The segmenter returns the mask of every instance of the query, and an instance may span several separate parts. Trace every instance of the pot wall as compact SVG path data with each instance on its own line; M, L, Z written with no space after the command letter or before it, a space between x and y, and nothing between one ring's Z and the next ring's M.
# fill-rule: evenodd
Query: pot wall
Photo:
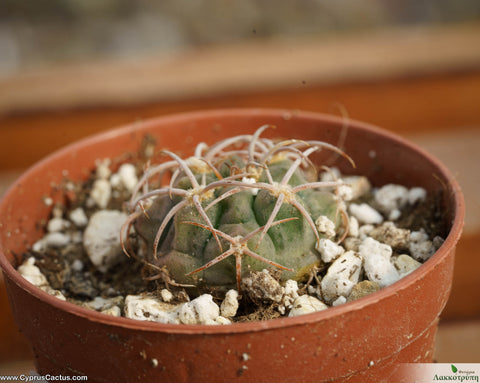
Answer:
M452 280L454 250L463 222L463 201L457 185L448 172L438 161L404 140L365 124L354 122L345 125L342 120L311 113L259 109L216 111L180 115L139 123L76 143L52 155L27 172L5 196L0 206L0 247L3 253L0 258L14 314L20 329L32 343L40 374L89 375L89 381L152 381L156 379L163 382L227 381L236 380L264 382L270 381L311 382L343 380L377 382L391 379L400 362L428 362L432 361L434 338L439 315L447 301ZM393 285L358 301L317 313L294 318L226 326L178 326L134 321L123 318L112 318L57 300L26 282L11 266L18 254L42 235L35 222L46 219L50 208L41 202L43 197L50 195L52 182L57 184L66 175L74 179L85 178L98 158L115 157L127 151L136 151L145 133L153 134L158 140L157 148L167 148L190 156L197 141L211 143L227 136L250 133L263 124L276 124L276 130L268 129L264 135L323 140L337 145L346 128L345 150L356 162L357 168L351 172L365 174L377 185L393 182L411 186L422 186L429 190L443 192L445 224L450 233L445 243L430 260L414 272ZM322 163L336 164L345 171L350 169L348 162L325 151L316 159ZM62 199L61 192L56 192L55 198Z

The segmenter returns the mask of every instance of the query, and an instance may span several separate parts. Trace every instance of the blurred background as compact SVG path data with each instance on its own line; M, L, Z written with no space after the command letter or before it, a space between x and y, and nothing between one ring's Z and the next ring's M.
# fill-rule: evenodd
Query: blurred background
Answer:
M454 284L450 300L443 315L437 338L436 360L440 362L480 363L480 250L480 174L480 4L479 0L336 0L275 0L166 0L157 2L142 0L0 0L0 196L21 172L47 154L79 138L123 124L161 115L192 110L231 107L270 107L307 110L338 114L344 109L351 118L369 122L412 139L445 162L459 180L466 197L467 215L464 233L458 247ZM30 349L15 326L11 316L3 283L0 278L0 375L33 369Z

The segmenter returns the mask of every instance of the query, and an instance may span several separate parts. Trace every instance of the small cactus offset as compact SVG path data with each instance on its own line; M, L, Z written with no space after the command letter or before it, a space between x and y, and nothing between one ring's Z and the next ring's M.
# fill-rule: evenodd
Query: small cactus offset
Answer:
M160 270L167 270L169 277L177 283L223 289L235 287L240 290L241 279L250 271L259 271L269 266L283 270L281 279L305 280L321 262L315 246L322 236L316 226L315 221L319 216L326 216L346 233L348 224L335 190L343 183L338 181L319 182L316 168L309 158L316 151L325 149L334 151L353 163L343 151L333 145L319 141L286 140L278 143L260 136L270 126L263 126L252 135L241 135L223 140L209 147L203 143L198 145L192 158L183 159L168 151L163 152L170 160L146 170L133 193L130 203L131 214L122 231L122 243L125 251L129 253L129 234L133 226L143 246L142 261ZM159 187L150 189L155 179L160 181Z

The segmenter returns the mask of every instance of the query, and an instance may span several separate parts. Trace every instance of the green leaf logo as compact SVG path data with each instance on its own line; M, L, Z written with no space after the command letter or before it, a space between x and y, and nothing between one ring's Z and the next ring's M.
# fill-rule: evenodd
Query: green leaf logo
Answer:
M458 370L452 363L451 368L453 373L456 373Z

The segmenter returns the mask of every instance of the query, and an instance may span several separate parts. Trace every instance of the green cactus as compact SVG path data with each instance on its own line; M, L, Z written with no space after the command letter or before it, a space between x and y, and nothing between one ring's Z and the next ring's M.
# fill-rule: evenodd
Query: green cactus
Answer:
M315 244L321 237L314 223L316 218L323 215L337 223L339 214L338 198L331 190L343 184L337 181L317 182L317 171L308 158L315 151L324 148L331 149L354 163L344 152L334 146L323 142L290 140L275 144L271 140L260 138L265 126L252 135L243 135L221 141L209 148L202 144L198 146L193 157L184 160L170 152L165 152L172 160L148 170L138 184L130 203L132 213L121 233L125 251L129 231L132 225L146 246L145 262L160 267L165 266L169 274L177 283L203 285L218 288L230 288L236 285L239 290L241 278L250 270L261 270L269 265L283 270L282 279L302 280L307 277L312 269L320 264L320 258L315 249ZM170 180L161 187L150 191L145 190L150 180L155 176L161 179L167 173L171 174ZM244 145L242 149L228 150L233 144Z

